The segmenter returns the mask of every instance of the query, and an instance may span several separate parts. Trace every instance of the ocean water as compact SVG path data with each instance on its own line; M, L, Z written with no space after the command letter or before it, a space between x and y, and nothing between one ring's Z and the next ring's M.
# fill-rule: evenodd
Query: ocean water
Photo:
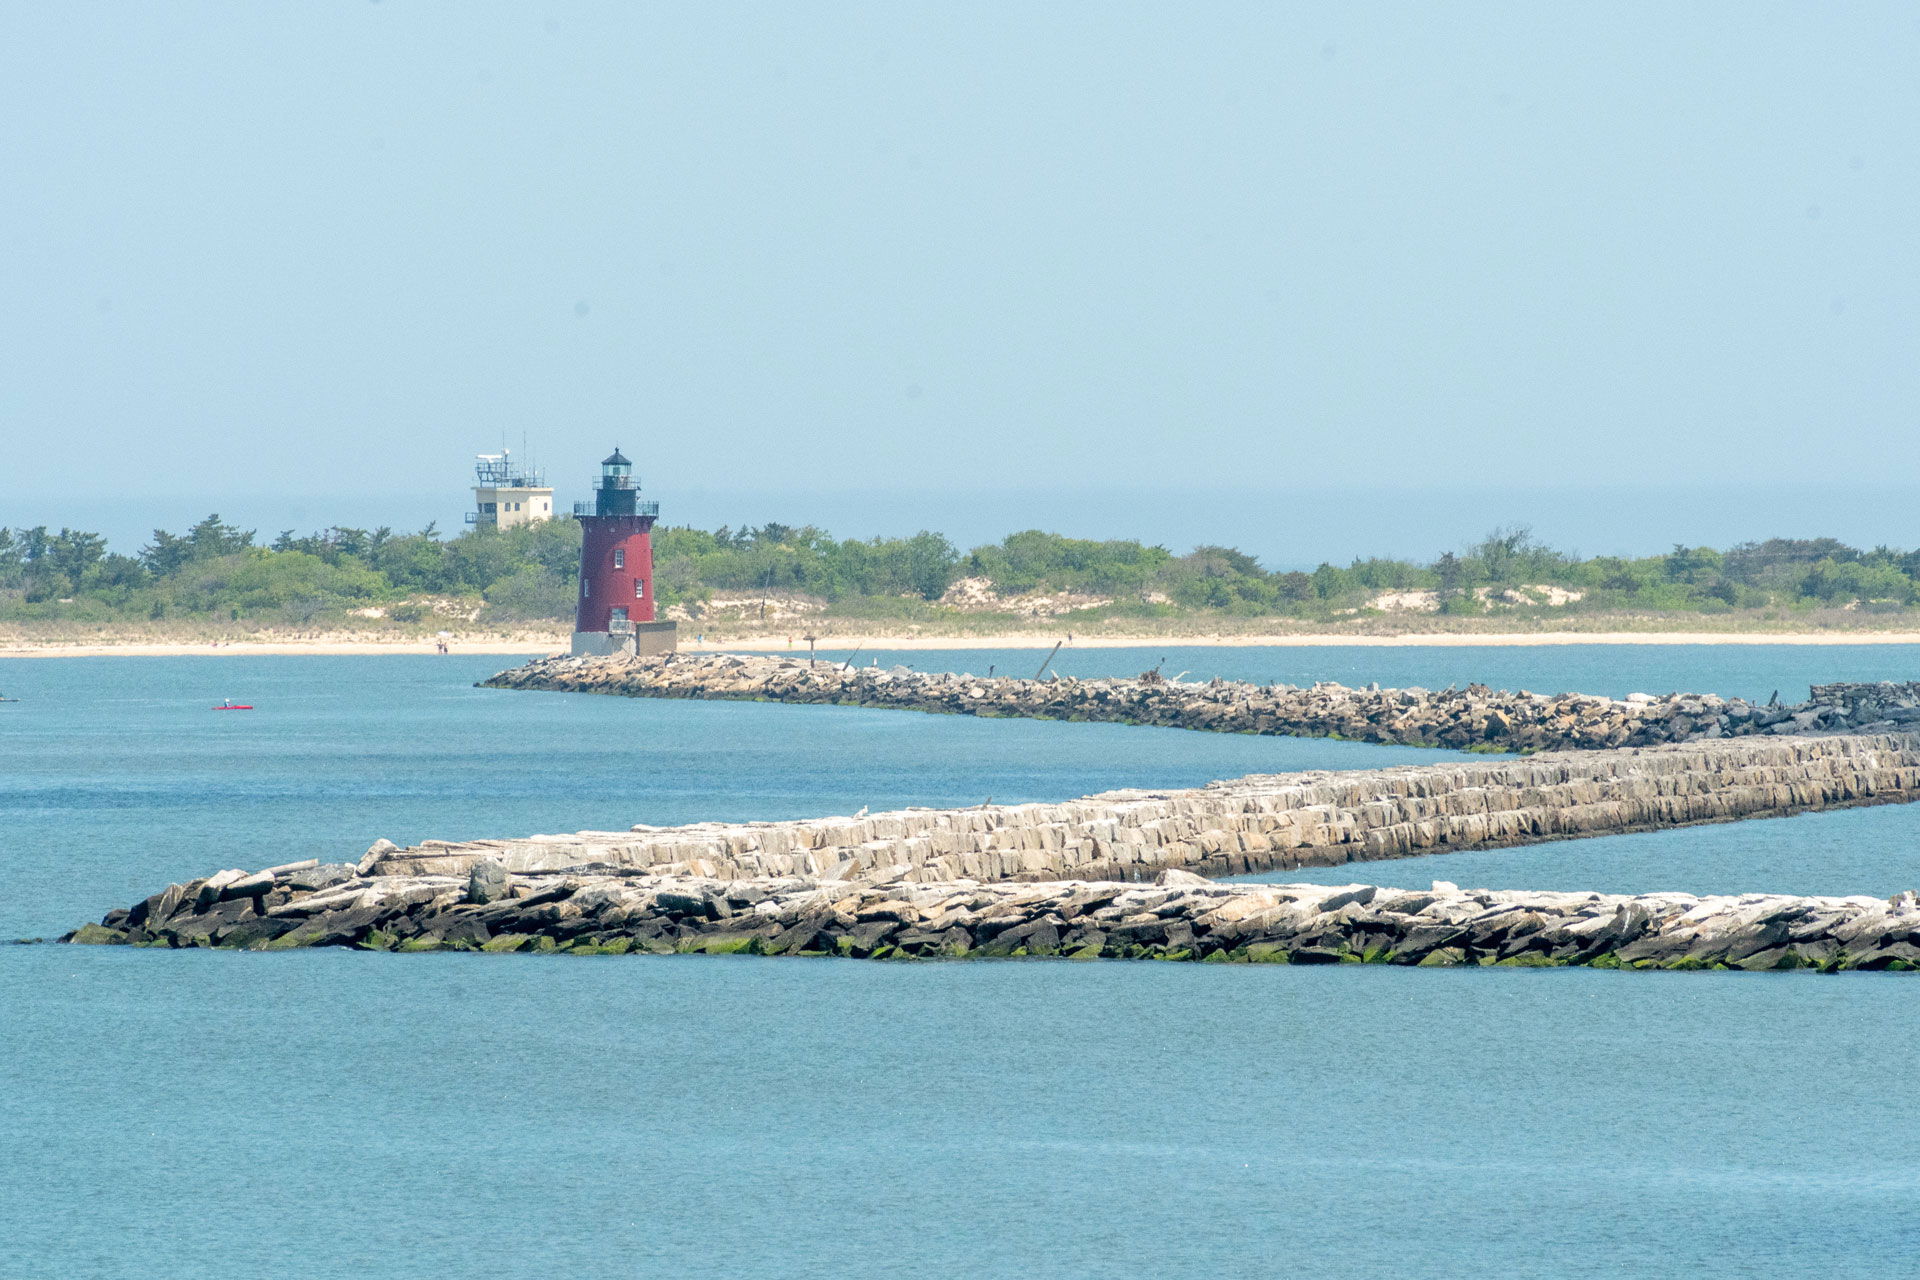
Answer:
M1898 1057L1920 1027L1920 986L1900 975L1764 975L1029 963L901 964L751 958L192 953L0 946L0 1277L621 1275L932 1276L1309 1274L1363 1270L1415 1276L1840 1276L1906 1274L1915 1245L1916 1122ZM357 855L373 838L449 837L1076 795L1118 785L1185 785L1247 772L1448 758L1448 753L1342 743L755 704L662 703L471 689L499 659L411 658L72 659L1 662L0 807L0 936L51 935L174 880L224 867ZM1334 869L1315 878L1582 888L1887 892L1920 884L1913 808L1887 808ZM1150 665L1258 679L1520 684L1535 689L1772 691L1830 678L1904 677L1911 650L1638 647L1624 650L1067 650L1068 671L1129 673ZM983 671L996 655L920 653L898 661ZM254 712L210 713L223 696L257 704Z

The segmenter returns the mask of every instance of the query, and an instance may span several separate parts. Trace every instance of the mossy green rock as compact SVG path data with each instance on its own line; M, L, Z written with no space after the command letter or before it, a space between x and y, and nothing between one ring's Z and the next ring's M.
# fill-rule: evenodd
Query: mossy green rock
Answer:
M760 939L757 934L714 933L683 940L677 949L684 952L714 955L752 953Z
M70 943L82 945L124 945L128 942L127 934L123 931L96 924L88 924L75 931L69 939Z

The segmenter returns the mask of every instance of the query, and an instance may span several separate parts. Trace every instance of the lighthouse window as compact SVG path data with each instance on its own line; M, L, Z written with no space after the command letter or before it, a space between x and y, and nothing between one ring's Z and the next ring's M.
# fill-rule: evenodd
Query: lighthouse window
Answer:
M644 591L645 585L644 580L636 579L634 582L634 594L636 599L640 598L644 598Z
M623 548L615 548L613 552L613 564L616 569L620 569L625 567L625 553Z
M582 578L582 597L585 598L590 596L591 579Z

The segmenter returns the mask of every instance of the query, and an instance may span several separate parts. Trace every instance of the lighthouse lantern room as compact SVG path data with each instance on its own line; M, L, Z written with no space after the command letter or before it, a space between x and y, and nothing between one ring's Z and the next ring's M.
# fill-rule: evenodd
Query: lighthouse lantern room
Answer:
M670 652L675 648L677 628L673 622L657 620L650 532L658 516L658 502L641 500L631 461L617 449L603 461L591 503L575 503L574 514L582 529L580 587L572 645L573 655L650 654Z

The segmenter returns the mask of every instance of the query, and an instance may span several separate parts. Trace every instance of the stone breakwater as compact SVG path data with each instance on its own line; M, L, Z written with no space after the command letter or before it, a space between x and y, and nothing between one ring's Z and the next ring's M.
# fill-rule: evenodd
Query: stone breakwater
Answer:
M758 823L712 823L463 842L428 841L408 849L378 842L358 865L368 875L463 875L484 859L524 873L592 864L650 873L718 878L881 878L919 882L1087 879L1145 880L1168 868L1232 875L1547 841L1920 798L1920 737L1891 734L1743 738L1604 752L1566 752L1359 771L1256 775L1189 790L1110 792L1065 802L896 811L859 816Z
M1571 693L1545 694L1493 690L1477 684L1449 690L1354 688L1329 683L1303 687L1223 681L1185 684L1150 673L1133 679L1020 679L862 667L828 661L718 654L630 658L547 658L493 676L482 687L683 699L746 700L842 705L970 715L1113 722L1224 732L1343 738L1390 744L1525 751L1633 747L1721 738L1892 728L1920 718L1920 697L1913 686L1821 685L1821 698L1795 705L1763 705L1705 694L1630 695L1625 700ZM1862 689L1888 693L1856 697Z
M1118 791L1061 803L922 809L804 821L693 825L401 847L379 840L357 864L300 863L179 883L67 936L67 942L252 949L334 946L403 951L732 952L860 957L1058 956L1222 961L1776 969L1920 969L1920 899L1468 892L1441 881L1421 892L1367 886L1221 885L1194 873L1235 875L1920 798L1920 738L1904 733L1816 733L1857 722L1896 727L1918 718L1915 686L1822 686L1806 708L1762 708L1697 697L1621 701L1513 694L1166 685L1158 681L1040 682L839 671L777 660L706 659L696 662L557 660L502 674L489 684L675 697L764 697L1282 733L1298 723L1373 741L1444 741L1451 735L1527 749L1547 741L1602 748L1393 769L1255 776L1184 791Z
M1440 882L1421 892L1370 886L1220 885L1174 870L1153 885L1082 881L1028 885L713 879L613 874L603 868L519 876L487 861L463 876L362 876L353 866L301 864L248 875L235 870L170 888L69 937L74 942L262 950L328 946L404 951L451 950L593 954L698 952L893 958L1041 956L1310 964L1365 962L1411 965L1593 966L1619 968L1920 969L1920 899L1908 892L1888 901L1867 897L1714 896L1468 891Z

